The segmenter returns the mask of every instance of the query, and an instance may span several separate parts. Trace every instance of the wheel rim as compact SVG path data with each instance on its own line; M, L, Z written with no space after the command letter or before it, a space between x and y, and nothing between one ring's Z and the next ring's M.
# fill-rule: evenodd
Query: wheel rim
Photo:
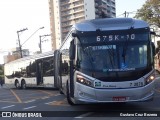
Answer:
M19 82L16 82L16 88L20 87L19 86Z
M22 84L22 88L25 89L26 87L26 85L24 81Z

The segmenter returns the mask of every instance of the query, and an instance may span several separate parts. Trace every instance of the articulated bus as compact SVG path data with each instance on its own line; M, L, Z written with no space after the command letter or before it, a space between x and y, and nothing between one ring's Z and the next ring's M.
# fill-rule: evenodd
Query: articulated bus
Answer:
M12 86L14 85L16 88L20 88L24 89L27 87L47 87L56 88L57 85L55 80L54 77L54 51L50 51L52 52L47 52L42 54L36 55L31 56L22 58L5 64L4 69L5 80L5 84Z
M55 60L55 78L57 81L57 87L59 88L60 92L65 94L67 98L69 104L95 103L118 102L127 103L125 102L145 101L152 100L154 95L154 82L155 78L154 61L153 57L155 53L154 45L151 41L151 33L148 25L145 21L128 18L105 18L103 19L87 20L73 25L65 40L60 48L54 52Z

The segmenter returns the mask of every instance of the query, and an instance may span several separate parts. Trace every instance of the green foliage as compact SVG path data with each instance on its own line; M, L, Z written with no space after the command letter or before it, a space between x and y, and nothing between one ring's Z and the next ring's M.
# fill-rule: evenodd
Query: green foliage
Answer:
M159 28L160 26L160 0L147 0L143 6L141 7L143 8L138 9L136 14L135 17L135 18L144 20L151 24L154 24L158 26Z
M0 65L0 79L4 79L4 66L2 65Z

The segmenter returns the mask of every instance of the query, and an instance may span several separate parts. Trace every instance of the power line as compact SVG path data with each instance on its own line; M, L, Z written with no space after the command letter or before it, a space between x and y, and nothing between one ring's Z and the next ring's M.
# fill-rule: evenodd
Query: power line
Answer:
M117 16L117 17L121 17L120 16L124 15L124 17L129 17L129 14L135 14L140 12L135 11L129 12L125 11L125 12Z

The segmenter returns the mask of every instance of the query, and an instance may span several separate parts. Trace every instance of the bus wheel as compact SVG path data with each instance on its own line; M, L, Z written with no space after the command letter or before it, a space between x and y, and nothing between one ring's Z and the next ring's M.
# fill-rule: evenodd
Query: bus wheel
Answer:
M59 88L59 93L62 94L64 94L62 90L60 89Z
M22 80L21 84L21 88L24 89L26 89L26 84L25 80Z
M67 82L66 89L67 100L70 105L74 105L74 104L71 100L71 98L69 92L69 87Z
M16 80L15 82L15 86L18 90L20 87L20 85L18 81Z

